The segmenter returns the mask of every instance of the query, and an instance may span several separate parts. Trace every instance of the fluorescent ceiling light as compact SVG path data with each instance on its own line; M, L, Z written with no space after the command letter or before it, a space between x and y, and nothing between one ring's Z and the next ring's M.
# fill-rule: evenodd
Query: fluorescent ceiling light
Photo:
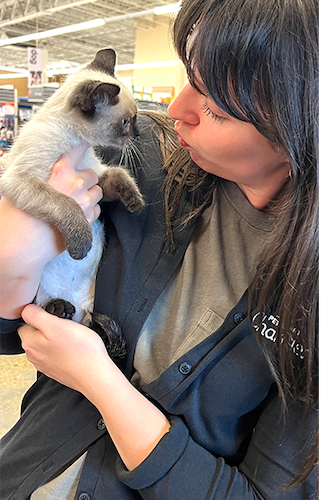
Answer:
M43 32L30 34L12 38L0 40L0 46L15 44L50 37L82 30L93 28L101 26L105 24L105 20L101 18L81 23L61 27Z
M181 2L177 2L179 3L176 3L159 7L154 8L153 10L155 15L163 15L171 13L176 13L178 12L180 8Z

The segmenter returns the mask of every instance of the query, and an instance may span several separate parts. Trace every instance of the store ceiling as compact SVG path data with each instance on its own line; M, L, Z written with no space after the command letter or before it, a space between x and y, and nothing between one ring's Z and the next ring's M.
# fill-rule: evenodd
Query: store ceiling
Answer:
M176 2L174 0L33 0L0 0L0 40L43 31L87 21L98 18L109 18L127 14L150 10L158 6L166 5ZM43 39L36 42L27 42L23 44L0 47L0 66L27 68L27 46L37 46L48 50L48 63L56 63L62 61L68 61L74 64L83 64L92 59L97 51L102 48L111 47L116 50L118 57L118 64L130 64L134 62L134 55L136 32L137 25L147 29L166 22L166 17L151 14L142 17L128 18L121 21L107 22L104 26L91 29Z

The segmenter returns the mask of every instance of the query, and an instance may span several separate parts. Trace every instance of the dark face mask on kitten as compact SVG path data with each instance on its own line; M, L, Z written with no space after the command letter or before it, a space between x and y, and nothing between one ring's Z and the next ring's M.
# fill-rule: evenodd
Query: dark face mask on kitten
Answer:
M136 137L139 133L136 124L136 115L137 111L135 103L125 87L120 87L119 82L115 78L114 68L115 70L116 57L114 51L109 49L99 51L96 55L95 58L84 70L85 80L82 80L82 73L81 76L81 83L77 84L69 96L68 105L74 113L78 110L79 114L76 118L79 120L83 118L89 121L89 125L91 134L97 133L96 139L99 145L104 146L123 147L125 139ZM109 82L105 82L106 74L110 76ZM98 76L103 76L105 79L99 79Z

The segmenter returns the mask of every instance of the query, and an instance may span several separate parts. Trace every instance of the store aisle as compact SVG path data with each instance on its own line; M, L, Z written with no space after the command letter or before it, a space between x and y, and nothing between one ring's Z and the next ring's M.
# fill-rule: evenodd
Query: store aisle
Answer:
M32 364L27 361L25 354L20 355L0 356L0 437L4 435L15 423L19 417L22 398L27 389L33 384L36 379L36 371Z

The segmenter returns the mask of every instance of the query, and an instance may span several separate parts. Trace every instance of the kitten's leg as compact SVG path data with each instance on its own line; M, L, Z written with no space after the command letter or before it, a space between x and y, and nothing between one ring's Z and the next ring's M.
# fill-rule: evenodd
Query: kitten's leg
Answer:
M125 341L122 335L119 327L114 320L105 315L99 313L93 312L92 315L92 322L90 328L100 335L106 347L107 352L112 359L120 359L125 357L126 353L126 348Z
M65 300L61 299L51 299L44 307L45 311L56 316L60 318L68 319L72 319L75 313L75 307L69 302Z
M120 199L127 209L131 212L141 212L145 205L144 199L135 182L126 170L120 167L106 167L103 172L102 176L100 177L99 184L103 190L103 201L112 201Z

